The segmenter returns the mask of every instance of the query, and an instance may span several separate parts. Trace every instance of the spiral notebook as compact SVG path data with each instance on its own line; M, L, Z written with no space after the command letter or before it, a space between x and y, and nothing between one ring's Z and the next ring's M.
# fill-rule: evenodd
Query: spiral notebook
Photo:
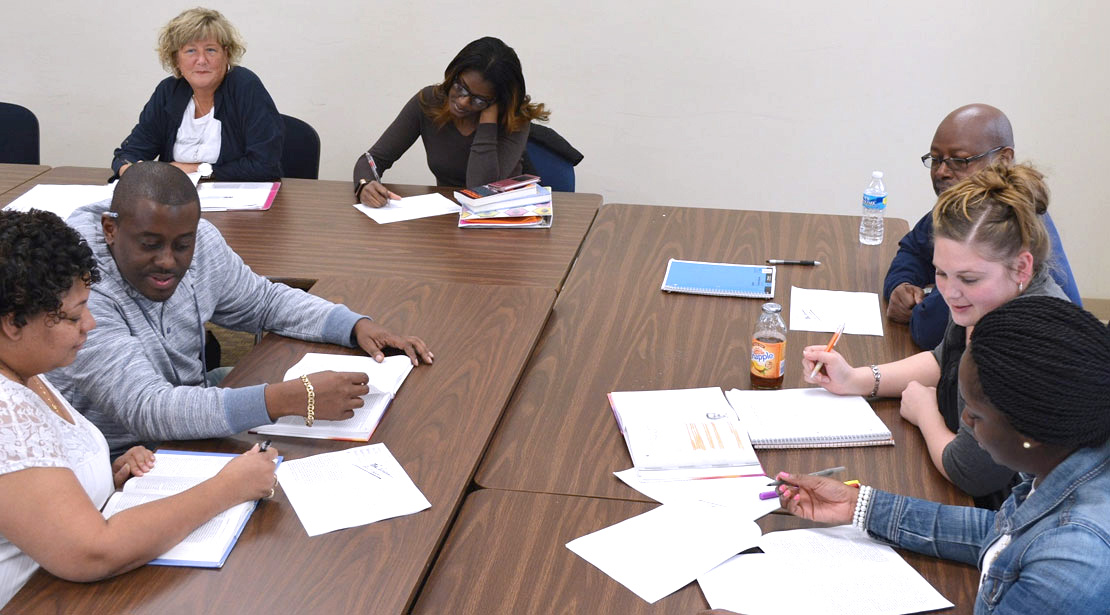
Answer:
M661 289L664 291L706 295L771 299L774 295L776 268L772 266L763 266L679 260L671 258L668 263L667 269Z
M862 396L838 396L820 388L802 388L764 391L731 390L726 393L726 397L747 429L752 446L757 449L820 448L894 445L891 432Z

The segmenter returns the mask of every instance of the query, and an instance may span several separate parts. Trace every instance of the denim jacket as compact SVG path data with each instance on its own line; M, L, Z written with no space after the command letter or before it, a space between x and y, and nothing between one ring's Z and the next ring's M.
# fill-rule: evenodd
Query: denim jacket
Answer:
M998 511L944 505L873 490L866 522L868 533L876 539L920 553L977 565L982 570L983 556L989 546L1003 534L1011 534L1011 541L989 568L977 595L974 612L978 615L1000 613L1066 613L1073 615L1110 614L1110 441L1100 447L1078 449L1048 474L1031 495L1032 477L1027 474Z

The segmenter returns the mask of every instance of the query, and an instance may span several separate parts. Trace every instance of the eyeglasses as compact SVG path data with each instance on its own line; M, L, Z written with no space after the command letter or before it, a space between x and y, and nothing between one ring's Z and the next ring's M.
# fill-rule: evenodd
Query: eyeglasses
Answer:
M457 77L452 86L452 89L457 96L468 98L473 107L480 110L485 108L492 104L493 100L485 97L478 96L470 92L460 79Z
M963 158L949 157L951 158L939 158L935 157L930 154L926 154L921 157L921 161L925 167L930 169L938 167L943 163L948 165L948 168L953 171L961 171L966 170L969 164L974 161L997 152L1005 148L1007 146L999 146L988 151L974 156Z

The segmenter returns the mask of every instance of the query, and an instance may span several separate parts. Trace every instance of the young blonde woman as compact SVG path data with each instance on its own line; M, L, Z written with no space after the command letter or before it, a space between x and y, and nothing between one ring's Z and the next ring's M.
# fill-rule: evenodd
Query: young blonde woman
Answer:
M1029 165L1010 165L1002 161L966 179L942 193L933 210L935 284L951 311L943 341L936 349L883 365L853 367L837 351L826 352L823 345L805 348L802 368L807 380L837 394L901 397L901 416L921 429L933 463L944 476L984 506L997 507L1016 478L1014 470L995 461L976 443L968 426L959 420L965 403L958 388L958 365L969 331L986 314L1015 298L1041 295L1068 299L1046 270L1050 255L1050 238L1040 217L1048 207L1048 192L1041 174ZM818 360L826 365L814 379L807 377Z

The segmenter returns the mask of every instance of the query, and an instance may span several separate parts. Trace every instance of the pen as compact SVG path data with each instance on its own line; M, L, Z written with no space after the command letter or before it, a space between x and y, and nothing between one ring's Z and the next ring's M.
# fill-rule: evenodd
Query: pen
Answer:
M817 266L821 265L821 262L816 260L801 260L779 259L768 259L766 262L773 265L794 265Z
M845 323L842 323L833 335L825 349L826 353L832 351L839 339L843 333L845 327ZM823 366L823 362L818 361L815 366L810 375L810 379L814 379Z
M259 449L260 452L263 452L267 450L271 444L271 440L265 440L260 444Z
M760 493L759 496L760 500L767 500L779 497L778 489ZM842 484L858 489L861 485L857 479L852 480L846 481Z
M364 155L369 164L371 170L373 174L375 180L381 183L381 179L377 169L376 164L370 153L369 149Z
M810 473L809 476L817 476L826 477L845 470L845 466L839 466ZM776 480L766 485L769 486L778 486L784 484L784 481L780 480Z

